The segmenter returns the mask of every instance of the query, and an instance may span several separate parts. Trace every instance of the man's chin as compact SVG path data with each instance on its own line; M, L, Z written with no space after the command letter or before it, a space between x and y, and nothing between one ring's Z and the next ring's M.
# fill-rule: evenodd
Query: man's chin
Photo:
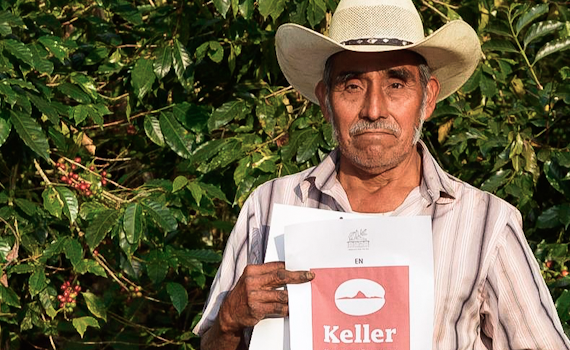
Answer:
M346 161L350 163L350 166L370 175L378 175L386 171L390 170L394 168L399 164L398 160L392 159L386 159L384 155L375 154L371 155L348 153L349 154L343 153L343 157Z

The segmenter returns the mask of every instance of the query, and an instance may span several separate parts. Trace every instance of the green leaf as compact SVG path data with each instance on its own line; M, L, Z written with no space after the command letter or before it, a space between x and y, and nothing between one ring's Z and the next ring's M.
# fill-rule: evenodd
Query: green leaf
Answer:
M129 243L133 245L138 244L142 235L143 225L143 217L142 206L138 203L130 203L127 207L125 211L123 222L123 228L125 232L126 238Z
M31 149L37 154L46 160L49 160L49 146L48 141L40 125L35 120L19 111L11 110L11 121L20 137L29 148Z
M4 46L8 52L9 52L18 59L22 61L31 67L33 67L33 56L31 51L26 45L19 41L12 39L6 39L4 42Z
M176 75L181 83L186 87L186 82L185 73L187 69L192 63L192 62L185 46L176 39L174 43L174 47L172 53L173 63Z
M37 206L35 203L23 198L16 198L15 200L14 198L14 203L23 211L28 215L31 216L35 215L37 212Z
M229 142L228 139L214 139L216 140L211 140L204 143L197 148L194 153L191 160L195 163L201 163L206 161L217 155L222 148Z
M98 94L96 84L94 80L90 77L79 73L75 73L71 75L70 79L72 83L80 87L84 92L90 96L93 101L96 101L98 98Z
M10 27L24 27L24 23L21 18L17 16L10 12L4 11L0 11L0 24L2 24L6 25Z
M296 159L298 163L303 163L309 160L316 152L320 144L322 139L320 133L317 131L313 131L311 134L301 140L297 153Z
M226 18L226 15L231 5L230 0L215 0L213 1L217 11L221 14L223 18Z
M188 295L186 289L178 283L169 282L171 283L167 283L167 291L169 295L173 305L176 309L180 315L187 305L188 303Z
M554 32L565 25L563 22L553 21L549 20L549 21L534 23L529 29L525 36L524 41L524 45L525 47L532 42L537 39Z
M561 321L565 324L569 319L570 321L570 291L566 289L567 290L563 290L562 294L558 298L555 303L556 309Z
M188 179L184 176L177 176L173 182L173 192L176 192L185 187L188 183Z
M166 46L157 50L156 57L153 64L155 74L158 80L162 79L170 72L172 64L172 50L170 46Z
M559 226L561 223L567 229L570 224L570 205L566 204L554 206L546 210L538 217L537 222L537 228L553 228Z
M512 171L510 170L500 170L493 175L481 185L481 190L490 192L494 192L500 187L505 184L509 176L511 175Z
M66 256L70 261L74 267L82 261L83 257L83 248L77 239L73 238L70 238L65 241L63 248L64 252Z
M213 62L218 63L222 62L224 55L224 50L221 44L217 41L210 41L209 44L210 49L208 53L209 58L210 58Z
M485 74L483 74L480 83L480 87L482 95L488 98L490 98L494 97L497 93L497 83L493 79L489 77Z
M180 156L187 159L191 157L193 145L192 134L182 127L176 119L171 114L161 113L159 123L166 142L174 152L175 152Z
M200 182L199 184L202 189L205 193L206 197L210 198L211 199L219 199L224 201L229 204L229 202L226 197L223 191L217 186Z
M126 20L131 23L135 25L143 25L143 19L142 14L138 8L127 2L123 1L117 1L111 3L119 3L113 7L114 12L118 14Z
M106 321L107 319L107 311L104 304L95 294L88 292L83 292L82 295L86 302L88 308L91 313L98 318L102 319Z
M7 305L12 306L19 308L21 307L20 305L20 301L18 295L10 288L4 287L4 286L0 284L0 302L1 302Z
M5 97L5 101L12 106L16 104L17 100L17 96L15 92L10 86L7 81L0 81L0 94L4 96Z
M151 90L153 84L156 77L153 68L153 64L151 61L144 58L140 58L137 62L131 74L132 83L135 93L141 101L147 93Z
M509 37L513 36L508 26L506 25L501 22L497 22L495 23L491 23L484 28L483 31L503 36Z
M94 260L86 259L82 259L75 267L75 271L80 274L84 274L88 272L93 274L99 276L106 278L108 277L104 269L99 263Z
M12 31L10 26L5 23L1 22L0 23L0 35L2 36L6 36L12 34Z
M126 234L124 229L118 229L119 245L120 247L125 253L129 260L138 248L138 243L137 245L131 244L127 241Z
M64 204L63 209L63 213L69 218L71 223L73 224L77 217L79 211L79 207L77 199L74 193L66 187L56 187L56 189L59 193L60 197Z
M221 260L221 255L214 251L209 249L196 249L192 250L179 250L178 253L182 255L182 252L187 259L196 259L196 260L208 263L219 263Z
M145 132L147 136L153 142L162 148L165 144L164 137L161 130L159 121L156 117L149 115L145 116L144 125Z
M204 193L202 189L198 183L194 181L187 183L187 187L190 191L197 204L200 205L201 200Z
M63 237L58 239L50 244L47 249L45 249L39 261L42 263L46 263L48 259L52 257L53 256L61 254L63 250L64 245L67 241L67 237Z
M86 120L89 114L89 107L86 105L78 105L73 107L72 106L72 111L71 115L75 121L75 125L79 125L81 123L85 120Z
M78 332L82 338L88 326L96 328L100 328L99 324L95 318L88 316L84 316L86 317L74 318L72 322L72 323L74 327Z
M258 3L259 7L258 8L259 12L265 19L270 16L272 17L273 21L276 21L285 8L286 0L259 0Z
M208 121L208 128L210 132L219 128L227 124L236 118L240 119L243 113L246 106L244 101L237 101L233 101L227 102L215 110L212 115Z
M85 59L84 64L87 65L94 65L102 61L109 56L109 50L105 47L95 47L87 56Z
M518 51L515 47L510 41L504 40L490 40L492 41L485 42L482 46L482 50L486 52L487 51L511 52L518 53Z
M250 20L252 18L254 10L254 0L241 0L240 3L239 8L239 12L246 20Z
M29 44L28 47L33 57L32 59L33 63L33 67L41 73L45 73L49 75L53 73L54 68L54 64L46 58L48 53L41 45L37 44Z
M243 158L239 161L233 176L235 185L239 185L246 177L248 175L251 164L251 156L248 156Z
M46 47L46 49L52 53L57 59L63 63L64 59L68 56L69 52L65 44L63 43L61 38L56 36L42 36L37 40Z
M90 96L84 92L78 87L72 84L68 83L62 83L64 84L60 84L57 88L61 93L73 99L79 103L83 104L87 104L92 102Z
M548 13L549 9L549 4L540 4L533 7L528 11L527 11L519 18L515 27L515 31L517 36L523 28L542 15Z
M47 285L46 280L45 272L43 268L39 268L34 271L34 273L30 276L29 281L29 283L28 283L30 295L33 297L42 291L46 286Z
M482 78L482 71L481 69L477 69L474 73L467 81L462 87L461 90L465 93L470 93L477 89L480 85L480 82Z
M31 93L26 94L30 100L40 112L47 116L53 124L58 125L60 120L56 109L51 106L49 102L38 96Z
M105 237L110 230L116 225L119 218L120 212L116 210L105 210L96 216L95 220L88 225L85 235L86 241L89 247L93 250L98 246Z
M164 280L168 272L168 264L165 263L167 257L165 253L156 249L151 251L148 255L146 268L147 270L147 274L152 282L155 284L157 284Z
M26 89L38 92L38 91L35 86L31 83L23 80L21 79L6 79L5 81L12 85L14 85L18 86L23 89Z
M9 119L5 119L1 117L0 118L0 148L8 138L12 129L12 125Z
M310 0L307 9L307 19L312 27L314 27L320 23L325 17L326 13L326 5L323 0Z
M153 221L157 223L165 232L169 232L173 231L177 229L178 225L176 220L170 211L167 207L157 202L151 201L145 201L143 205L144 212L151 217Z
M51 297L50 293L49 288L48 289L44 289L40 294L40 301L47 315L53 319L57 315L57 311L54 308L50 297Z
M556 52L562 51L566 50L570 48L570 37L566 37L568 38L563 38L554 40L546 44L538 51L534 61L533 65L540 60L545 57Z

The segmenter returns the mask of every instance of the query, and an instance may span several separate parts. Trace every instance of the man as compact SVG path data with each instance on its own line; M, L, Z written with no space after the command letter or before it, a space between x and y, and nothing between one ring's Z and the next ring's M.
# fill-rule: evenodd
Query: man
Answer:
M538 266L525 240L519 212L501 199L472 187L446 174L437 164L419 138L423 121L430 117L437 103L457 90L472 75L481 55L477 34L465 23L459 20L449 23L425 39L421 20L411 0L341 0L333 17L329 38L297 25L284 25L277 32L277 53L280 65L289 82L308 99L320 105L325 118L333 124L339 147L317 167L264 184L251 195L244 206L229 240L203 316L195 331L202 336L202 349L247 349L252 327L266 317L286 317L288 311L286 290L276 290L286 284L310 282L315 275L306 271L286 271L282 262L262 264L269 230L272 204L277 203L349 212L380 213L397 216L428 215L432 216L435 278L435 309L433 349L570 349L548 291L540 275Z

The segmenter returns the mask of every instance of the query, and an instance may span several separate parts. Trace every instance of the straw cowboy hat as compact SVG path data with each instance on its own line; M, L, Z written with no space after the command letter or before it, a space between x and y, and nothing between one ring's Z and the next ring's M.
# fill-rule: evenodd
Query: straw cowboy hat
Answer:
M467 81L474 71L482 54L477 34L468 24L460 20L450 22L429 36L425 37L422 23L418 12L411 0L341 0L332 18L328 37L297 24L286 24L279 27L276 36L276 48L278 61L285 76L291 85L312 102L318 104L314 89L322 78L326 61L331 55L344 50L360 52L380 52L400 50L410 50L422 55L441 85L438 101L443 100L457 90Z

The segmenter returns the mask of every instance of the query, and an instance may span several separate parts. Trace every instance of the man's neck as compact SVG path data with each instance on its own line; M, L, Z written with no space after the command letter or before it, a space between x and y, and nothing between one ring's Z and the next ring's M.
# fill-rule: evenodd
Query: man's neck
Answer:
M380 213L393 211L401 205L412 190L416 187L420 185L421 177L421 156L418 152L414 152L395 168L381 172L377 174L372 174L364 170L355 167L346 159L341 154L338 178L348 197L352 210L356 212L371 213Z

